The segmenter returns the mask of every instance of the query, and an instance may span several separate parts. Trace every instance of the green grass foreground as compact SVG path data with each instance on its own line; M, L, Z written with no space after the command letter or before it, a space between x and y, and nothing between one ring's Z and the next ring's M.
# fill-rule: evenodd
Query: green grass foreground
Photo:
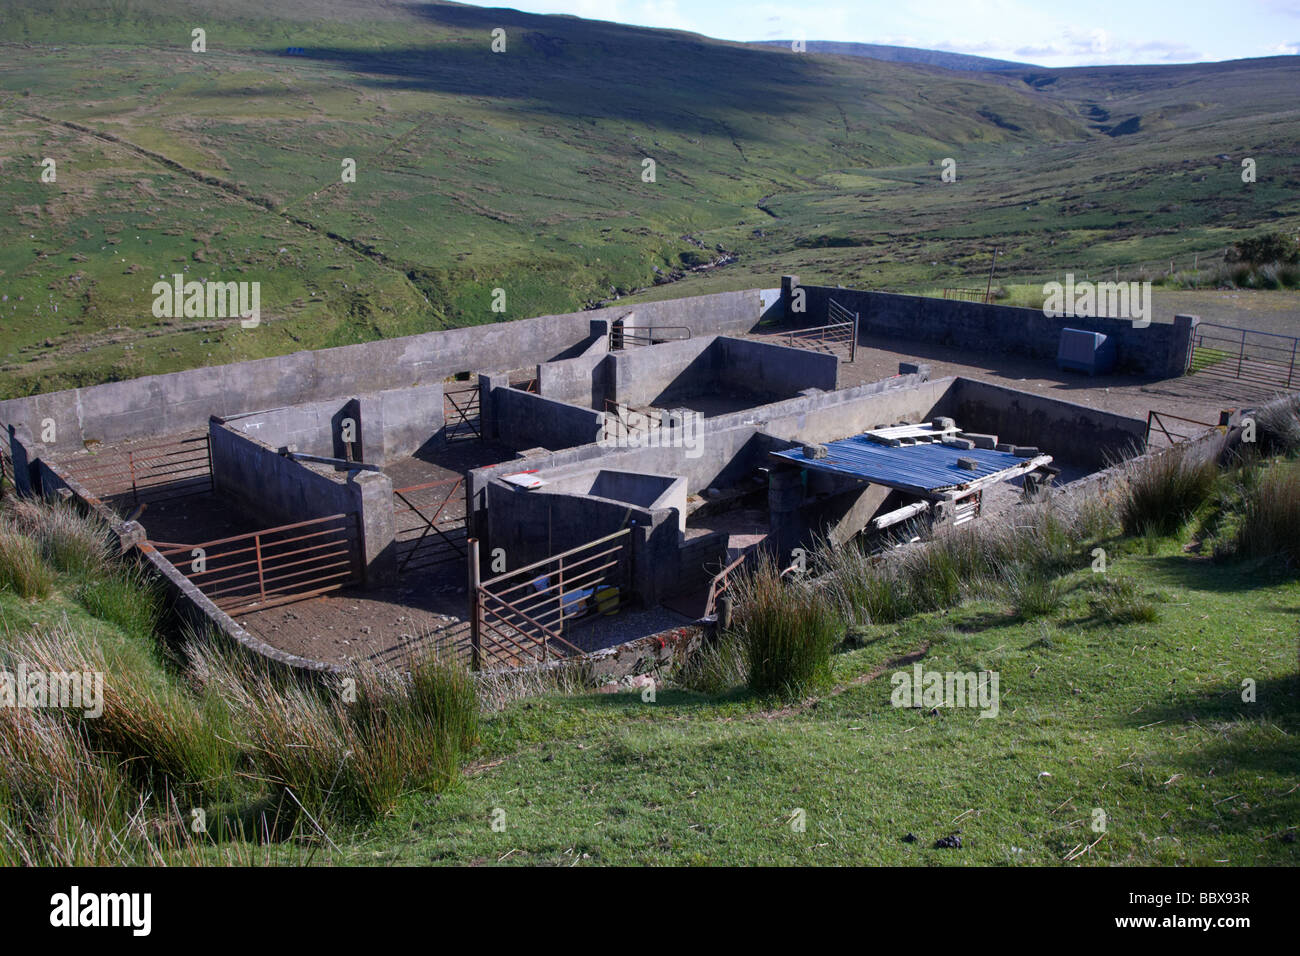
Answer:
M166 651L155 635L146 589L126 571L92 575L93 544L63 512L9 506L2 515L8 533L31 536L50 586L26 590L19 575L0 588L0 661L82 652L101 662L111 688L103 721L0 710L0 863L339 864L343 865L514 864L757 864L1296 865L1300 860L1300 683L1296 673L1300 579L1259 528L1294 528L1300 465L1250 456L1224 471L1170 535L1122 536L1095 505L1071 519L1024 517L1013 531L969 530L970 542L910 553L890 579L904 594L888 604L870 592L815 588L846 623L826 664L788 653L787 641L767 645L758 681L741 634L707 668L668 675L656 692L600 693L571 682L518 679L479 683L477 707L456 675L432 670L410 683L361 679L361 706L271 677L194 643L183 656ZM973 708L895 707L891 677L916 667L939 672L996 671L1000 693L996 717ZM779 637L789 621L773 606L741 620ZM1179 483L1168 467L1131 468L1129 484ZM785 672L814 689L780 699L748 688L782 686ZM830 620L811 598L796 611L821 625ZM939 575L947 587L922 594L915 583ZM209 823L203 835L190 829L196 808ZM757 577L754 588L804 587ZM956 834L961 848L934 846Z

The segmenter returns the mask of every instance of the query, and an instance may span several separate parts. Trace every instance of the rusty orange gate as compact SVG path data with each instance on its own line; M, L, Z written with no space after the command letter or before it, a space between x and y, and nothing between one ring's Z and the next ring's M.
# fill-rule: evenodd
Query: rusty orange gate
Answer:
M463 478L452 478L414 485L394 490L395 541L399 571L413 571L434 567L463 559L466 554L466 526Z
M469 539L470 607L472 664L475 669L495 666L516 667L584 653L564 635L580 621L598 614L612 614L628 603L633 571L630 527L485 581L479 581L478 540Z
M222 611L231 612L263 609L324 594L361 581L362 567L358 518L357 514L339 514L196 544L148 541Z
M112 448L96 453L89 450L58 459L59 466L92 494L116 509L212 492L214 488L208 437L206 433L159 443Z
M477 383L468 386L444 390L444 407L445 437L448 442L481 439L480 389Z

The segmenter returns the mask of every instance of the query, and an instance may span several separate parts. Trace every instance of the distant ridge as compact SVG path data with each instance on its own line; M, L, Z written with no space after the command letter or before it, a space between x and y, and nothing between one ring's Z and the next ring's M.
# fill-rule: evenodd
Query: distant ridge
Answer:
M865 57L882 61L912 63L936 66L952 70L972 72L988 72L1034 66L1030 64L964 54L908 47L837 41L808 41L806 46L807 52ZM749 45L790 48L792 40L774 40L770 41L755 41Z

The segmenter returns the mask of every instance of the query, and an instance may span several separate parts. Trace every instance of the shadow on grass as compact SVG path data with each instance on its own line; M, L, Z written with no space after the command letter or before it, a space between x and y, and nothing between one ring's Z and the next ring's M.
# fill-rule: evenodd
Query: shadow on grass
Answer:
M1177 700L1150 708L1144 708L1139 712L1125 718L1124 723L1138 727L1160 722L1196 722L1267 721L1275 723L1292 735L1293 771L1300 760L1300 716L1300 674L1281 678L1261 680L1254 685L1255 701L1250 703L1242 699L1242 685L1221 685L1218 689L1201 691L1181 696Z
M1210 592L1235 593L1282 584L1300 577L1296 569L1290 569L1277 562L1271 562L1266 559L1246 561L1231 560L1215 561L1208 558L1192 558L1184 556L1167 555L1146 559L1142 566L1154 569L1159 577L1170 584L1193 590Z

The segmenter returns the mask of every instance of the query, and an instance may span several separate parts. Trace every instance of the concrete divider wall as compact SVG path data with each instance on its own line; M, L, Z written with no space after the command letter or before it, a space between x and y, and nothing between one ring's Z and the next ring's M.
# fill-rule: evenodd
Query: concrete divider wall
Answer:
M715 366L709 352L716 340L715 336L699 336L686 340L662 343L651 346L635 346L609 355L609 372L607 378L610 400L633 406L661 405L672 401L675 396L698 392L702 383L707 383L713 374Z
M603 409L603 402L606 392L606 374L604 366L608 361L606 350L590 352L575 358L538 365L538 394L546 398L597 409Z
M817 351L743 339L720 337L716 339L710 353L714 375L727 387L741 394L765 393L776 396L791 396L807 388L817 388L830 392L837 388L839 361L837 356Z
M444 401L444 383L433 383L409 388L391 389L359 396L361 434L366 438L364 461L383 466L412 455L427 445L446 440L442 433L445 424Z
M590 444L599 439L603 429L605 415L592 409L570 404L517 389L507 387L493 389L491 397L496 436L501 443L516 449L539 447L558 449Z
M227 426L277 450L282 447L293 446L297 452L321 456L340 457L341 421L357 413L355 408L349 409L353 399L331 399L325 401L301 404L224 418ZM361 431L360 421L356 421L358 437Z
M1184 373L1190 356L1192 330L1196 320L1189 316L1178 316L1173 324L1154 322L1146 328L1137 328L1127 319L1045 316L1041 310L916 296L817 286L802 286L807 295L807 326L824 325L830 299L860 315L859 334L883 336L978 351L1019 354L1038 359L1055 360L1062 328L1072 328L1101 332L1116 339L1121 370L1161 378L1175 377Z
M277 450L213 418L209 431L214 489L254 515L269 528L339 514L357 514L363 569L368 584L387 584L395 577L395 527L391 479L378 472L338 472L327 466L299 462L279 454Z
M1003 442L1037 447L1061 462L1095 468L1104 467L1122 455L1146 448L1146 421L1096 409L1057 398L1026 393L983 381L958 378L950 401L943 413L955 419L960 427L968 431L995 434Z
M210 415L232 416L246 412L425 384L465 371L508 370L581 353L593 345L593 321L611 320L632 310L658 324L688 325L701 334L712 329L737 330L754 326L763 307L759 289L681 299L474 326L154 376L0 402L0 420L39 432L42 420L52 418L59 429L59 442L77 448L86 440L109 441L174 434L205 428Z
M552 494L542 490L530 491L495 481L487 489L490 549L504 548L507 570L524 566L619 531L635 522L644 527L652 527L655 515L651 510L612 500L560 493ZM673 523L669 530L675 535L676 527Z

